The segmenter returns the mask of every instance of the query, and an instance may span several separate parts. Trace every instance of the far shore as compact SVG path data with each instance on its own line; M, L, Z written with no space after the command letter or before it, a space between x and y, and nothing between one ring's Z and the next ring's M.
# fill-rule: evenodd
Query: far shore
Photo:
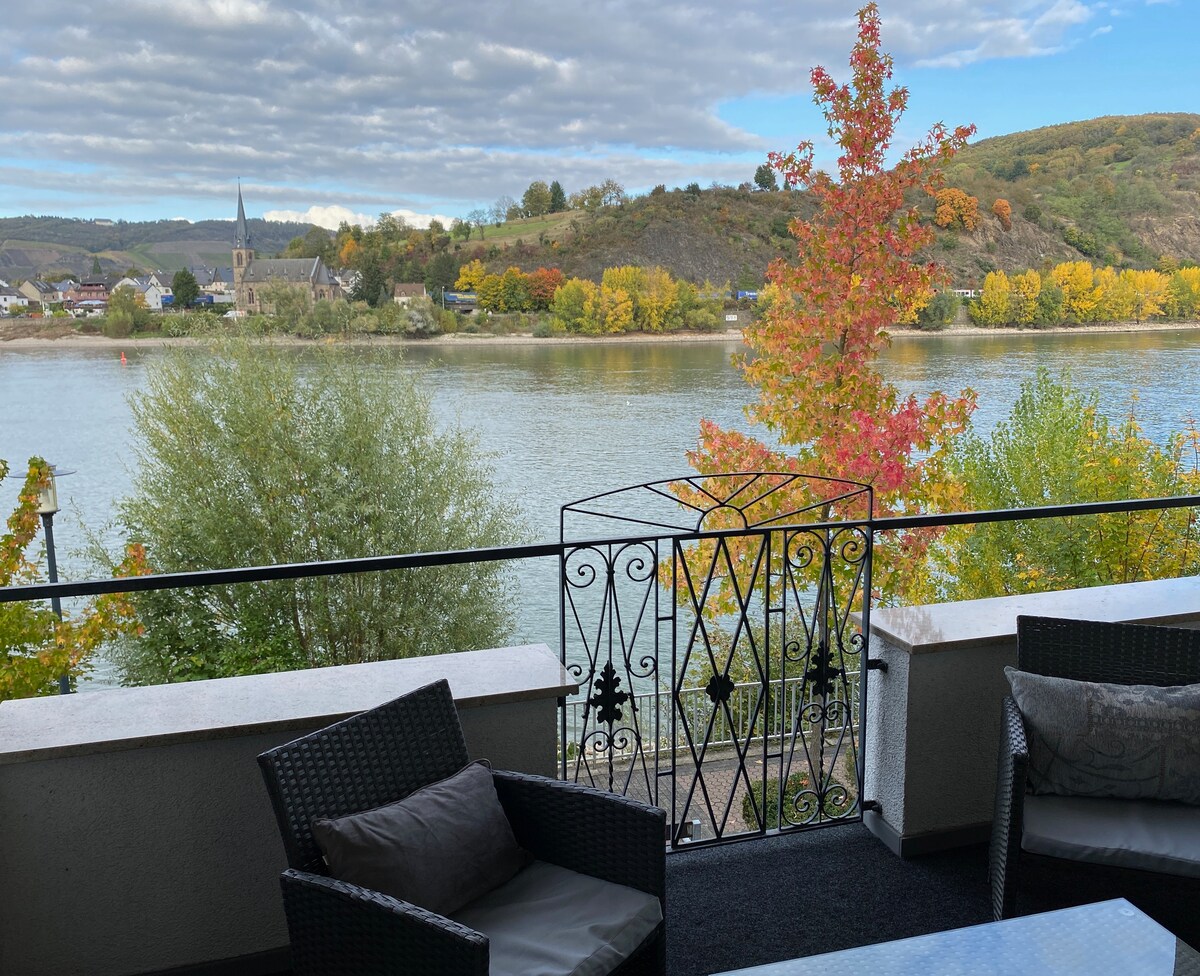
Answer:
M606 336L536 337L527 333L499 336L473 333L455 333L420 339L397 336L358 335L350 340L352 344L384 346L532 345L739 342L742 338L741 330L726 330L712 333L630 334ZM9 320L0 323L0 352L7 349L74 348L131 350L197 343L202 340L155 335L115 338L77 332L71 325L44 320ZM935 331L898 327L889 331L893 340L970 336L1007 337L1072 334L1154 332L1176 332L1200 329L1200 321L1160 322L1129 322L1050 327L1042 329L988 328L969 326L954 326ZM334 337L311 339L287 336L271 336L271 342L301 345L311 345Z

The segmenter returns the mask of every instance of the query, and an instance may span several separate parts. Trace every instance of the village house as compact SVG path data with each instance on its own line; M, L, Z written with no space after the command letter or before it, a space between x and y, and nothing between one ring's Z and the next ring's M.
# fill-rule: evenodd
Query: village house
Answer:
M9 287L0 287L0 311L4 314L20 314L27 310L30 301L19 290Z
M272 286L281 285L304 291L313 302L340 297L341 289L336 279L320 258L276 259L257 259L252 248L239 186L238 205L232 266L236 307L241 310L256 312L270 311L269 293Z
M424 285L420 283L403 283L394 285L394 302L399 305L406 306L415 298L421 298L426 297L427 293Z

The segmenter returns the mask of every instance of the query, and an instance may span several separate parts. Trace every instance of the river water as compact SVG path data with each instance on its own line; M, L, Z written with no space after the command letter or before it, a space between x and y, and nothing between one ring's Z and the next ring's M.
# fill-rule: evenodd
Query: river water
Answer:
M423 373L439 415L475 430L492 458L500 488L519 503L536 541L557 539L559 506L597 492L689 473L684 453L695 444L701 417L748 430L742 409L753 394L730 360L743 347L735 342L490 344L409 346L399 368ZM129 394L141 387L147 369L162 352L152 349L115 350L63 344L37 348L0 347L0 453L18 473L0 485L0 513L11 512L25 459L37 453L74 474L58 482L63 511L54 522L62 578L85 578L94 574L81 555L88 529L115 544L116 534L104 528L130 483ZM1136 390L1144 433L1160 442L1200 408L1200 329L1159 332L900 337L880 361L882 372L904 392L955 391L970 385L980 396L974 427L985 432L1008 413L1022 383L1042 365L1054 372L1070 371L1078 387L1098 390L1111 420L1119 418ZM519 569L517 642L557 643L557 563L540 559Z

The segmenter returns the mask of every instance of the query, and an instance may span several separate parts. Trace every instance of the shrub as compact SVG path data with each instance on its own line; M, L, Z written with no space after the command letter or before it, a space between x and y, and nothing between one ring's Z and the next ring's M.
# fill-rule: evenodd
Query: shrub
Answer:
M756 803L762 813L764 825L769 829L780 825L781 818L784 824L797 822L802 817L791 804L794 798L810 788L811 779L809 771L805 770L788 775L784 792L784 817L780 818L779 795L779 778L766 779L766 800L764 806L763 795L763 784L759 782L752 783L748 792L743 796L742 809L743 820L748 826L757 823L754 811ZM825 798L823 814L826 818L840 816L853 806L854 799L847 793L842 796L843 786L832 781Z

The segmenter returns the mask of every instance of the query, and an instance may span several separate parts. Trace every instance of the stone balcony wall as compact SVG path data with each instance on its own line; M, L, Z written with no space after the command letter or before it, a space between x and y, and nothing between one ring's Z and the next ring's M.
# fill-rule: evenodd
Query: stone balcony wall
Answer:
M887 664L887 672L870 671L866 713L864 798L879 801L882 811L865 815L866 824L897 853L908 855L987 839L992 819L1002 700L1009 690L1002 668L1016 664L1016 617L1029 615L1195 627L1200 626L1200 578L1184 578L968 601L959 603L875 610L870 617L869 655Z

